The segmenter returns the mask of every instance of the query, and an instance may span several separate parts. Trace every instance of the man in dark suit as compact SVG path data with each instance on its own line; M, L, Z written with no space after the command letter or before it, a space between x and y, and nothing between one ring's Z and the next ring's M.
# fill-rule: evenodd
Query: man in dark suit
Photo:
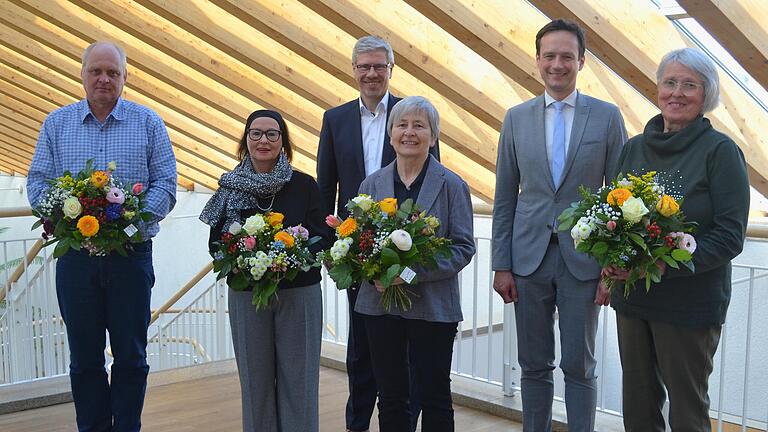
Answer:
M599 282L600 268L595 260L576 250L568 232L558 232L557 217L570 203L580 199L579 186L583 185L594 191L616 176L619 155L626 138L625 124L617 107L579 92L576 88L576 78L585 61L585 33L575 22L554 20L543 27L536 36L536 61L545 86L545 93L508 110L503 124L498 149L496 188L493 215L493 252L494 288L506 303L515 302L515 307L523 407L523 430L528 431L551 431L553 387L553 370L555 366L554 313L557 308L561 333L561 367L565 377L565 401L569 431L590 432L594 430L596 398L595 339L600 305L608 302L608 291Z
M349 214L344 204L357 195L360 184L369 175L392 162L396 158L385 126L392 107L401 99L390 94L388 88L394 65L394 54L390 45L380 37L366 36L357 41L352 52L352 69L360 91L359 98L329 110L324 113L317 158L317 180L327 213L333 213L338 190L338 204L336 212L340 218L346 218ZM357 287L351 287L347 292L349 303L350 319L346 361L350 395L346 407L346 421L348 431L358 432L368 430L377 394L376 385L372 370L364 320L354 309L358 292ZM439 159L437 145L430 152Z

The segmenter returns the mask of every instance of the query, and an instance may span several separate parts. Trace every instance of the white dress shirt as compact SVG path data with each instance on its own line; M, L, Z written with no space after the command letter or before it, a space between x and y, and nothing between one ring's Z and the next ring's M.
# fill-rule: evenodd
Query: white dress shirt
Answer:
M383 150L383 146L387 116L387 105L389 97L389 92L387 91L372 113L359 98L359 103L361 118L361 124L363 151L366 176L370 175L374 172L381 168Z
M545 133L547 156L548 162L551 167L552 161L552 151L553 145L554 123L556 110L553 104L556 100L545 91L544 97L545 99ZM575 110L575 104L577 97L578 91L574 90L569 96L562 100L565 104L563 108L563 112L565 124L565 139L566 159L570 150L570 140Z

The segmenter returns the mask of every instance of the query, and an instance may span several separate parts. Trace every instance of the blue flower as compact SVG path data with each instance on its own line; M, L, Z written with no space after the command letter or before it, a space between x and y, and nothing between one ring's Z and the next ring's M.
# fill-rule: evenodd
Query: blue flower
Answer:
M273 242L273 249L278 250L283 250L285 249L285 245L282 241L278 240Z
M122 214L122 208L121 204L113 203L106 206L105 210L106 216L108 221L112 221L120 218Z

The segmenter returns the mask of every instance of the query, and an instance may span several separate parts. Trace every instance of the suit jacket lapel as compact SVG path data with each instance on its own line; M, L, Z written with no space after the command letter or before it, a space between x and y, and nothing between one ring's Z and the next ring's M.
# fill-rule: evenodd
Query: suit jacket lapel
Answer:
M584 133L589 115L590 109L585 98L578 94L577 96L573 122L572 127L568 151L566 156L566 160L561 177L560 185L562 184L574 162L576 155L581 144L581 139Z
M383 142L383 146L381 163L381 167L385 167L394 160L396 156L393 148L390 142L390 137L387 129L385 124L385 134ZM385 123L388 124L389 117L393 107L402 98L395 97L390 92L387 104L387 114Z
M348 117L353 120L352 131L353 131L350 143L353 148L350 150L354 152L357 165L360 174L363 179L366 177L366 173L364 161L364 154L362 136L361 118L359 100L359 98L351 107L352 111Z
M420 190L416 202L421 209L429 213L443 186L444 181L444 169L440 163L431 155L429 155L430 160L429 165Z
M548 181L547 182L554 192L555 189L552 180L551 166L549 162L549 156L546 143L545 109L545 99L543 95L540 95L532 106L533 111L532 116L532 126L533 139L532 144L540 146L543 150L543 158L539 160L540 166L540 172L546 172Z
M376 195L372 198L379 200L386 198L390 198L395 196L394 191L394 171L397 165L393 162L381 169L382 175L381 179L376 185Z

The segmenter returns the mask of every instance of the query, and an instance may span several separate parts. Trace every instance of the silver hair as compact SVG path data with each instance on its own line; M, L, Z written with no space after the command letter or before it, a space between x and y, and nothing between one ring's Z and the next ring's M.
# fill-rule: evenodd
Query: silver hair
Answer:
M439 115L436 109L429 100L421 96L410 96L401 100L392 108L387 125L387 129L391 136L394 125L400 121L404 116L416 113L424 114L429 124L431 131L431 137L433 142L437 141L439 134Z
M127 72L127 57L125 51L122 47L115 43L110 41L98 41L89 45L84 51L82 57L82 68L85 68L87 63L88 58L93 49L100 45L104 45L109 46L115 49L118 53L120 61L120 68L124 76Z
M359 38L353 49L352 56L352 64L355 65L360 54L381 50L386 52L387 62L394 65L394 54L391 45L380 37L370 35Z
M677 63L688 68L699 76L703 82L704 98L702 109L702 114L709 112L716 108L719 103L720 88L719 87L719 78L716 66L709 56L700 50L692 48L682 48L667 53L662 59L658 67L656 75L657 83L661 81L665 68L672 63Z

